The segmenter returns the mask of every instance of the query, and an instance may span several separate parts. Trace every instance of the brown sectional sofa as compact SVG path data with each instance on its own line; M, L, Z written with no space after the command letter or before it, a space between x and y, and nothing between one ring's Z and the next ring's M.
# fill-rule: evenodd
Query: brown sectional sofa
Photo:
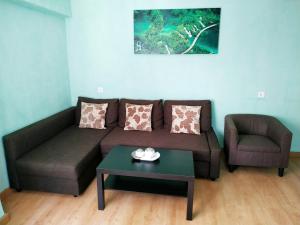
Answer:
M165 101L163 105L162 100L150 101L146 100L112 99L101 100L79 97L77 107L72 107L10 134L3 138L9 178L11 187L17 190L26 189L78 195L82 193L95 176L96 167L114 145L126 145L148 147L160 147L173 149L191 150L194 154L195 172L197 177L202 177L214 179L219 178L220 164L220 149L217 138L211 125L211 104L209 100L193 101ZM171 116L171 104L201 105L201 135L175 134L170 134ZM125 115L125 102L136 104L153 104L152 119L153 132L131 131L124 131ZM107 129L103 130L78 128L80 117L80 110L81 101L98 103L109 102L107 111L106 122Z

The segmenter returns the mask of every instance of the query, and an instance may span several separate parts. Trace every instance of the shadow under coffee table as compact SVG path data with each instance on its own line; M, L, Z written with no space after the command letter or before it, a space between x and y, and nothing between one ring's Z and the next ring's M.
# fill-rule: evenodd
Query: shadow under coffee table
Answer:
M105 204L104 189L115 189L119 190L143 192L158 194L162 194L183 196L187 196L187 220L192 220L193 208L194 182L195 180L194 170L193 155L191 151L173 150L158 148L154 149L160 153L160 158L153 162L147 162L135 160L131 157L131 153L138 148L136 147L122 146L115 146L97 167L97 179L98 201L98 210L104 210ZM109 174L108 178L104 181L103 174Z

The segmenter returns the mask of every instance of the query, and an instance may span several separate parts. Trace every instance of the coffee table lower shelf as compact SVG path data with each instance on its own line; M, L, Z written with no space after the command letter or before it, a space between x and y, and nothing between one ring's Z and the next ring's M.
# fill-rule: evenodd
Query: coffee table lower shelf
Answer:
M106 179L104 183L105 189L110 189L127 191L138 192L157 194L167 195L182 196L187 197L187 182L179 181L167 180L148 178L137 177L125 176L113 175L109 175Z
M166 180L162 179L150 178L137 177L116 175L109 175L104 182L104 175L99 173L97 175L98 203L98 210L104 210L105 204L104 189L112 189L117 190L139 192L156 194L169 195L180 196L187 197L187 220L192 220L193 208L193 200L194 184L194 180L188 181Z

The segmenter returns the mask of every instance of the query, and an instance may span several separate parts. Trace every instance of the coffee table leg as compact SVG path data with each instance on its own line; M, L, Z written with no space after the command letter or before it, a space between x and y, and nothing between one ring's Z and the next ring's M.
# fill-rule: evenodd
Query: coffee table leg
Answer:
M98 209L100 210L104 210L105 206L104 189L104 177L102 173L98 173L97 176L97 183L98 199Z
M188 180L188 185L187 202L187 220L192 220L193 214L193 203L194 187L194 180L190 180L189 182Z

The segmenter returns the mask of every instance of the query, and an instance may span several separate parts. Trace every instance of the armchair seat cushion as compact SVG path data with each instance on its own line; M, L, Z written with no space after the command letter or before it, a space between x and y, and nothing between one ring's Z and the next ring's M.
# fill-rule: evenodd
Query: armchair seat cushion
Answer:
M101 130L93 129L82 129L75 126L71 126L61 132L51 139L45 142L21 157L17 161L17 170L19 174L30 175L40 177L47 177L64 178L72 180L77 180L84 171L93 160L98 160L101 156L99 145L99 140L107 134L110 129Z
M265 136L259 135L239 135L238 149L239 151L256 152L269 152L273 153L276 152L280 152L280 147L276 144L269 138Z
M115 127L101 142L101 152L105 155L109 152L111 148L117 145L125 145L141 147L167 148L172 149L190 150L193 151L194 160L203 161L210 162L210 149L207 140L206 134L202 133L201 135L185 134L171 134L169 129L156 129L151 132L133 131L124 131L123 128Z

